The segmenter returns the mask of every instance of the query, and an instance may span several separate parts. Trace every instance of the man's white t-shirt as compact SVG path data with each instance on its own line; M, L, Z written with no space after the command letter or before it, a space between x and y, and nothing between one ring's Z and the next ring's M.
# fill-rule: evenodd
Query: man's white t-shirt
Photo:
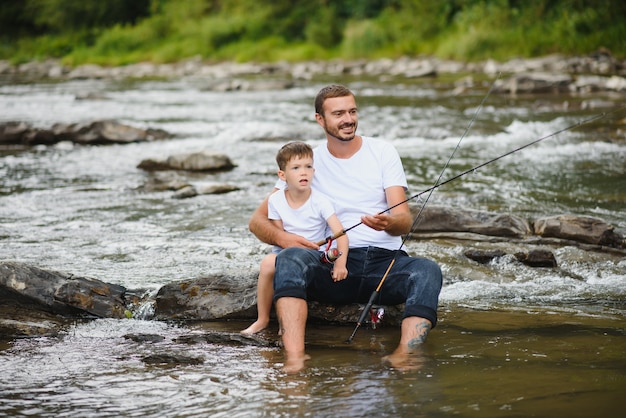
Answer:
M283 229L288 232L300 235L312 242L318 242L324 240L330 233L327 221L335 212L334 207L329 199L317 192L313 191L308 199L303 205L296 209L289 206L283 189L271 194L268 201L268 218L274 220L281 220L283 224ZM283 248L275 246L273 251L278 252Z
M408 187L401 160L395 148L390 144L381 140L362 136L362 146L354 155L347 159L336 158L329 153L326 143L314 148L314 162L315 172L312 187L315 192L320 192L329 198L335 207L335 211L345 230L361 222L361 216L378 214L388 208L385 192L386 188L394 186ZM394 250L399 249L402 241L401 236L393 236L384 231L377 231L362 224L347 232L350 248L373 246ZM275 187L284 188L284 182L278 182Z

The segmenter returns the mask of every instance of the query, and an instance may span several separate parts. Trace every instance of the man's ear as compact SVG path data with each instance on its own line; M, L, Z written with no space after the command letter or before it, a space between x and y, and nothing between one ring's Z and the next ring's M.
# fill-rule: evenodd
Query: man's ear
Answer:
M317 122L320 126L324 127L324 120L323 116L319 113L315 113L315 118Z
M285 174L283 170L278 170L277 174L278 174L279 179L283 181L286 181Z

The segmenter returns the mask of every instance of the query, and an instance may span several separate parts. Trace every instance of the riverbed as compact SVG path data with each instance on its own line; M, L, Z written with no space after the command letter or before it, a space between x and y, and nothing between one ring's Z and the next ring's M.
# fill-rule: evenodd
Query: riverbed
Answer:
M465 74L422 79L330 76L296 81L290 89L215 92L203 77L185 77L174 80L81 80L0 85L0 121L26 121L36 126L110 119L142 128L161 128L176 136L170 140L105 146L79 146L68 143L30 148L5 147L0 152L0 258L78 274L152 293L164 284L236 268L256 269L268 248L247 231L247 219L275 182L275 152L285 141L302 140L314 145L323 144L322 132L314 120L312 102L317 90L330 81L346 83L357 93L361 134L384 138L396 145L405 166L411 196L433 185L458 143L463 138L443 176L444 180L523 145L609 111L624 102L624 95L490 95L465 133L494 79L476 76L471 86L459 92L455 85ZM440 300L441 323L433 330L419 357L405 370L392 369L380 360L397 345L397 328L360 329L352 345L343 344L353 329L337 326L313 325L307 329L307 351L312 357L303 371L293 376L283 373L280 349L177 342L179 336L215 330L235 333L247 323L167 323L150 320L149 312L139 319L69 322L61 336L0 342L0 416L417 416L611 416L621 411L620 401L626 389L626 260L618 253L587 251L574 246L553 246L559 268L530 268L507 256L481 266L462 255L467 248L484 248L485 242L436 239L408 241L409 252L433 258L442 266L445 281ZM510 214L530 219L567 213L602 218L626 234L626 115L621 112L564 132L466 175L434 192L428 203ZM227 154L237 166L227 173L184 174L193 184L226 183L239 187L236 192L175 200L169 191L147 192L141 189L151 175L137 168L141 160L209 149ZM199 364L168 366L145 363L146 355L177 352L200 360ZM138 343L123 337L129 333L162 335L163 341ZM496 244L512 255L519 244L504 241ZM276 339L275 323L266 334Z

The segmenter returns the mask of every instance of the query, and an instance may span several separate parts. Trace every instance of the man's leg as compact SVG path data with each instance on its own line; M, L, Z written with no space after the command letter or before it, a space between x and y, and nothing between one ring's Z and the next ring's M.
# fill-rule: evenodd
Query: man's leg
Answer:
M385 358L395 366L406 362L412 354L421 352L421 345L425 342L429 332L437 322L437 313L438 299L442 284L442 275L439 266L433 261L422 258L414 258L399 254L381 290L381 296L380 303L386 305L405 303L405 310L401 328L401 337L398 346L392 355ZM389 261L378 263L376 270L388 267Z
M401 339L397 350L408 353L414 352L421 344L425 342L429 332L432 327L432 323L428 320L424 318L414 316L403 318L401 329Z
M431 328L431 322L423 318L413 316L407 317L402 321L401 330L401 337L400 342L392 354L382 357L383 362L387 363L392 367L399 370L412 370L419 369L422 365L423 359L420 355L422 351L422 345L426 340L427 335Z
M300 371L304 366L304 362L310 357L305 354L305 331L307 316L307 302L303 299L291 297L283 297L277 300L276 305L277 314L282 334L282 340L286 358L285 365L283 370L288 373L294 373Z
M307 302L303 299L292 297L283 297L277 300L276 305L277 314L282 337L283 345L285 352L295 355L300 354L304 354L305 338L305 329L308 312L307 307Z

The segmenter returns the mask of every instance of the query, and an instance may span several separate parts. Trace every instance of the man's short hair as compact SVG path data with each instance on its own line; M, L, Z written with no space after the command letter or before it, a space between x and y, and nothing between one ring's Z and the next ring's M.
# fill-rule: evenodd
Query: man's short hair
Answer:
M325 87L320 90L315 99L315 112L320 115L324 116L323 111L323 105L326 99L339 97L352 96L354 97L354 95L346 86L333 84Z

